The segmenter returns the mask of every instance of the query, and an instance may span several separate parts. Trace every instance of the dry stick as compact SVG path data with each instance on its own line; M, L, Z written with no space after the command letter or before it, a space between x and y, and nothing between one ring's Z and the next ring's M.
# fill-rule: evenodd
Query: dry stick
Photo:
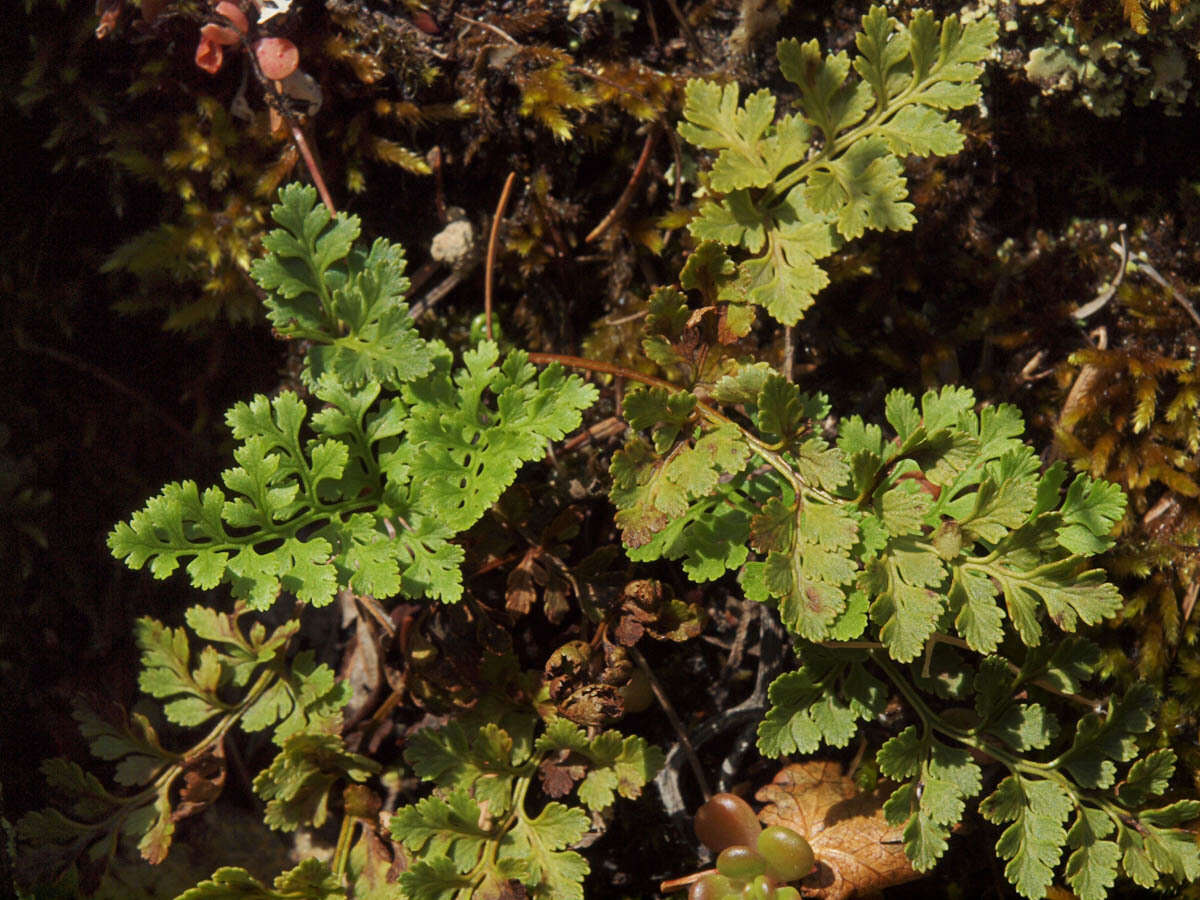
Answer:
M1200 592L1200 582L1194 580L1188 587L1181 605L1181 612L1182 622L1185 626L1190 618L1196 603L1197 597Z
M454 17L459 20L474 26L480 27L493 32L512 45L520 46L518 41L502 29L495 25L487 22L467 17L455 12Z
M16 326L13 330L16 345L19 350L45 355L59 362L81 370L109 387L117 393L143 406L166 426L187 442L198 446L198 438L155 402L122 383L99 367L73 354L48 346L41 345L29 339L22 329Z
M1079 694L1064 690L1042 679L1031 679L1029 683L1058 696L1093 710L1098 710L1102 707L1099 701ZM964 649L973 649L965 640L951 635L935 632L930 639L946 643ZM1020 675L1021 669L1012 663L1006 661L1007 668L1014 674Z
M783 371L786 381L790 382L794 382L795 350L794 326L785 326L784 331Z
M658 134L657 128L651 127L643 146L641 153L630 178L625 188L610 211L603 219L585 238L585 243L593 242L603 235L625 212L632 201L638 184L650 159Z
M1140 260L1135 260L1135 265L1142 270L1154 281L1163 288L1170 292L1172 296L1183 308L1195 323L1200 327L1200 316L1187 297L1171 284L1148 262Z
M585 444L594 439L600 439L618 434L628 427L622 418L612 416L588 427L564 443L563 452L569 452Z
M1124 277L1127 266L1129 255L1126 239L1126 226L1122 223L1118 230L1120 241L1119 245L1114 243L1109 246L1120 258L1118 269L1112 281L1105 286L1098 294L1096 298L1073 311L1073 316L1078 320L1083 320L1103 308L1115 294Z
M536 365L546 365L557 362L562 365L636 380L651 386L660 387L672 392L680 391L679 386L662 379L611 363L563 354L532 352L528 354L530 362Z
M704 52L696 35L690 24L675 0L667 0L667 4L678 21L683 31L688 42L698 57L706 63L710 62L707 56Z
M647 316L649 312L647 308L627 315L613 319L602 319L601 324L608 327L617 327Z
M674 730L688 760L706 802L711 798L712 793L702 767L683 724L657 678L640 651L635 646L629 648L629 653L645 675L655 696Z
M683 889L711 874L717 874L717 869L708 869L661 882L659 886L659 894L669 894Z
M435 145L427 154L427 158L433 169L435 177L435 203L439 221L443 226L449 223L449 218L445 198L443 157L439 146Z
M674 206L678 207L681 201L682 191L682 155L676 135L671 125L662 113L655 113L656 119L671 143L675 162L674 183ZM619 93L623 93L636 98L653 111L654 105L646 96L639 92L581 66L569 65L566 70L608 86Z
M516 175L516 171L510 171L506 181L492 221L486 258L485 269L485 295L484 299L485 309L486 336L489 341L493 339L492 314L493 290L493 278L499 227L511 194Z
M671 144L674 158L673 206L677 208L680 206L682 198L682 173L683 165L682 154L679 142L678 136L673 130L669 129L667 133Z
M682 182L681 178L682 164L682 156L677 138L664 116L660 113L656 113L656 117L671 142L675 160L674 205L679 206L681 199ZM580 66L568 65L566 70L607 85L620 93L624 93L636 98L653 110L654 106L649 99L639 92ZM491 31L511 45L521 47L522 44L502 29L490 23L474 19L455 13L455 18L470 25ZM688 28L685 21L683 27Z
M653 14L653 6L650 0L645 0L644 4L646 15L646 21L650 31L652 40L656 48L661 50L662 46L656 20Z

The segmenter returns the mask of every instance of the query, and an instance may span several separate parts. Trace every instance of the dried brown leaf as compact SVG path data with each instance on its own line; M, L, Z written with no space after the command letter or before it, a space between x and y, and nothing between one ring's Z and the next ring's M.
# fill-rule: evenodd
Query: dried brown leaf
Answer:
M386 651L384 639L374 622L365 615L353 596L346 592L342 599L344 617L351 617L355 627L355 633L344 651L338 677L349 682L354 691L344 711L344 721L349 724L356 723L377 703L384 684L384 675L381 661Z
M539 775L544 793L553 798L565 797L586 774L586 767L578 764L570 765L561 759L545 759L539 766Z
M773 782L758 791L756 798L767 803L758 816L766 825L784 825L806 837L813 849L817 863L816 870L799 884L804 896L822 900L847 900L921 877L912 867L904 851L901 829L888 825L882 807L889 793L882 788L870 793L860 793L852 779L843 773L840 764L830 761L811 760L804 763L788 765L777 774Z
M213 749L186 761L183 771L183 783L178 804L174 808L169 817L170 822L174 823L200 812L218 798L223 788L227 772L223 744L218 743Z
M543 674L550 698L563 716L578 724L590 726L608 724L624 713L622 689L635 669L622 648L604 641L599 647L594 647L583 641L571 641L555 650L547 662Z

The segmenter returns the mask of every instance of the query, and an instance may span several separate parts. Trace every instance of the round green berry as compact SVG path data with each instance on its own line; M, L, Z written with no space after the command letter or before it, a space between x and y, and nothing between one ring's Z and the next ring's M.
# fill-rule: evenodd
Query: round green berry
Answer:
M692 884L688 893L688 900L728 900L738 895L738 889L731 880L722 875L715 873L710 873Z
M758 875L740 891L742 900L774 900L776 894L773 882L764 875Z
M766 872L767 866L765 859L756 850L744 845L737 845L725 848L719 855L716 862L717 871L721 874L735 880L748 881Z
M714 852L719 852L732 845L744 845L753 847L761 830L761 826L752 808L739 796L729 793L719 793L712 797L698 809L694 821L694 828L698 839Z
M799 880L805 876L812 870L814 862L814 854L807 840L792 829L777 825L766 828L759 834L756 844L759 853L766 862L768 874L777 881L788 882Z

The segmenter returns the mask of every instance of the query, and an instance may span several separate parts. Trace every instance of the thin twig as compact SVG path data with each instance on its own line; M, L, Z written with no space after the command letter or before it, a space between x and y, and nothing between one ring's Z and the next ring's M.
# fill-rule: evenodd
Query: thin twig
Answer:
M651 0L645 0L644 4L646 15L646 21L651 34L652 41L657 49L661 50L662 46L656 20L653 13L653 5Z
M1142 270L1154 281L1169 292L1172 296L1183 308L1195 323L1200 327L1200 316L1187 297L1171 284L1148 262L1134 259L1135 265Z
M615 327L635 321L648 315L650 309L642 309L642 310L623 316L613 319L602 319L599 323L607 327Z
M444 226L448 224L450 220L445 199L443 155L439 146L435 145L427 154L427 159L435 175L435 203L440 224Z
M417 319L442 299L462 281L467 273L463 271L456 270L451 272L448 276L428 291L429 292L412 306L411 313L413 319Z
M612 416L588 427L564 443L562 449L564 453L569 452L591 441L613 436L623 431L628 427L624 420L616 416Z
M1191 616L1196 603L1197 597L1200 592L1200 582L1194 580L1186 590L1181 606L1181 620L1183 625L1187 624Z
M1120 241L1119 245L1115 243L1110 247L1120 258L1118 269L1112 281L1103 288L1095 299L1075 310L1072 315L1078 320L1083 320L1097 312L1105 306L1115 294L1124 277L1129 258L1129 254L1126 239L1126 227L1123 222L1118 229Z
M783 374L787 382L794 382L795 348L795 343L794 326L784 326Z
M687 757L705 801L711 798L712 793L706 776L683 724L653 671L635 645L629 648L629 653L648 679L651 689L676 733L679 743Z
M516 171L510 171L506 181L492 221L486 258L485 269L485 312L486 336L489 341L493 339L492 313L493 293L493 279L499 227L510 197L516 176Z
M111 388L115 392L143 406L165 425L186 441L195 444L198 438L162 408L148 398L130 388L97 366L81 358L62 350L38 344L27 337L21 328L14 328L15 341L18 349L43 355L82 371Z
M1058 696L1094 710L1102 708L1100 702L1085 696L1065 691L1044 680L1035 679L1027 682ZM964 649L972 650L969 644L961 638L936 631L929 640L949 644ZM1011 662L1006 661L1006 666L1013 674L1020 675L1022 670Z
M690 24L675 0L667 0L667 4L678 21L684 33L686 39L698 57L706 63L710 61L704 52L696 35Z
M674 158L673 207L678 209L682 200L682 177L683 159L678 137L672 129L668 129L667 134L671 144Z
M610 211L602 220L585 238L585 243L593 242L603 235L625 212L633 200L637 186L651 157L654 146L657 140L658 128L651 127L645 141L640 155L628 182L625 188Z
M557 362L562 365L631 379L655 387L660 387L673 393L682 389L666 380L642 373L616 364L563 354L532 352L528 354L529 361L536 365L546 365Z
M487 22L470 18L455 12L455 18L468 24L491 31L512 45L520 46L518 41L499 27Z
M682 155L677 134L672 125L661 112L655 112L656 119L662 130L667 136L671 144L675 164L673 194L675 208L680 206L682 195ZM645 95L637 91L581 66L567 66L567 70L606 85L618 92L627 94L637 99L653 111L655 106ZM650 71L660 74L655 69Z
M707 876L716 873L716 869L707 869L687 875L661 882L659 888L659 892L664 895L679 891L685 888Z

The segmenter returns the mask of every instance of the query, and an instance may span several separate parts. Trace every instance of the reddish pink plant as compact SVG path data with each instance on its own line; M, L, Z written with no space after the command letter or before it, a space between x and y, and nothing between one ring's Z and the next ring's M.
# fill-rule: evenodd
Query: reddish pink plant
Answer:
M254 45L254 52L264 76L272 81L279 81L292 74L298 67L299 58L296 46L288 38L268 37L258 40Z
M216 5L215 12L231 22L233 29L218 25L208 25L204 27L218 29L222 35L219 42L225 45L229 45L237 42L241 36L249 32L249 24L245 15L239 6L229 0L224 0Z
M240 7L230 0L223 0L215 6L215 12L229 21L232 27L214 23L208 23L201 27L200 39L195 58L196 66L214 75L223 65L223 47L236 44L249 30L249 22Z
M205 35L202 28L200 42L196 50L195 63L198 67L211 74L215 74L221 68L223 61L223 50L221 45L210 36Z

